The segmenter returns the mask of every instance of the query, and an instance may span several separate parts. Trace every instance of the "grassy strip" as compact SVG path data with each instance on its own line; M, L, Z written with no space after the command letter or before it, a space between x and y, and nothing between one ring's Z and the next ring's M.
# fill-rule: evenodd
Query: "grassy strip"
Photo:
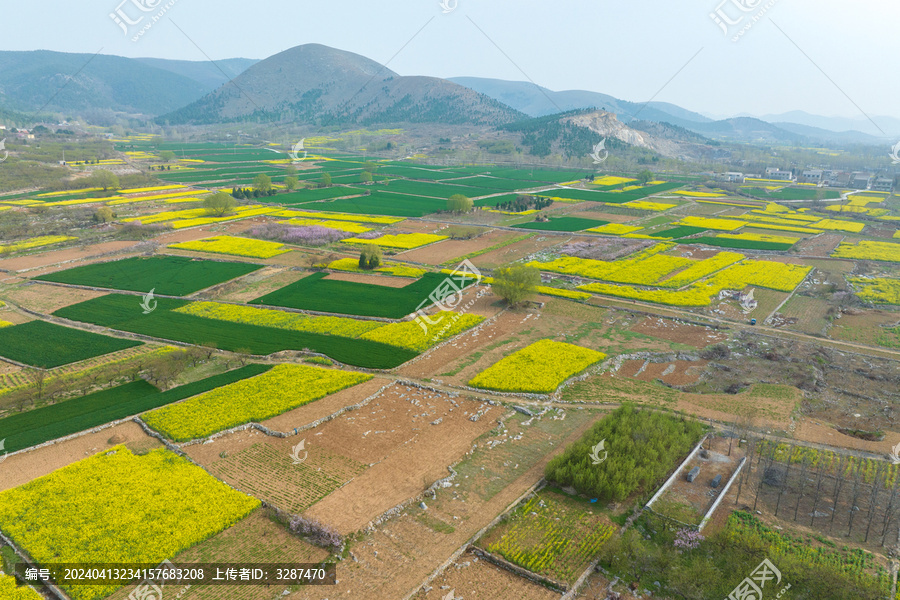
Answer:
M91 264L41 276L37 280L60 283L141 292L148 292L152 289L160 295L184 296L260 269L262 265L246 263L196 260L189 257L171 256L155 256L151 257L136 257L112 262ZM139 308L139 301L135 299L135 311Z
M157 408L268 371L272 366L254 364L162 392L144 380L139 380L77 398L8 417L0 420L0 439L6 439L6 450L12 452L33 446Z
M0 329L0 355L15 361L42 368L52 368L141 345L141 342L119 339L41 321L33 321L23 324Z
M416 352L368 340L352 339L316 333L286 330L249 324L224 322L173 311L189 303L181 300L159 299L158 309L148 315L144 315L134 307L135 298L131 296L109 295L57 310L55 314L61 317L154 337L258 355L267 355L277 351L310 349L346 364L367 368L384 369L396 367L416 356Z

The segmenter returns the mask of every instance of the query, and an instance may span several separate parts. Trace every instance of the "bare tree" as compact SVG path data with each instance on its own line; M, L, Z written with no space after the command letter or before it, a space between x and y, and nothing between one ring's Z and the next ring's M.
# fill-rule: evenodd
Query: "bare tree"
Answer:
M777 517L782 497L788 486L789 477L791 468L791 462L795 446L791 445L785 471L784 477L778 497L774 514Z
M877 469L873 483L873 490L870 498L868 510L868 517L865 537L864 542L868 542L868 538L870 533L872 521L877 508L877 500L880 489L884 483L883 479L885 472L885 468L886 464L879 461L877 465Z
M859 460L857 463L853 478L853 488L849 521L847 538L852 535L852 527L855 514L858 510L857 503L859 496L859 486L862 472L863 461Z
M816 513L819 502L822 484L824 476L825 469L820 463L817 467L817 476L816 487L813 505L811 514L811 518L810 525L812 526Z
M800 487L797 502L795 506L795 510L794 521L796 522L798 517L799 509L803 496L803 493L805 489L806 481L806 476L809 463L808 456L804 455L802 466Z
M897 478L895 477L888 505L885 510L885 514L881 536L881 543L882 547L885 545L888 529L897 511L897 508L895 504L895 500L898 484Z
M829 531L831 531L833 526L834 520L837 513L838 503L839 498L845 479L844 471L845 457L842 453L839 459L839 463L835 477L836 478L832 502L833 506L832 517L829 526Z

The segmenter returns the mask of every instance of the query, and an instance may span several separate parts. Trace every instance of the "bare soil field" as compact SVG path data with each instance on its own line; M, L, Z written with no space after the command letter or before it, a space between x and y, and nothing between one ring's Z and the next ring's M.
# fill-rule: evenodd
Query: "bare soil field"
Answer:
M308 515L333 526L342 534L364 529L371 521L386 511L423 491L435 481L448 475L447 466L456 462L470 449L475 439L493 427L501 409L475 401L397 385L366 407L323 425L309 439L313 443L372 466L347 485L327 497L307 511Z
M411 250L397 255L400 260L435 265L454 260L467 254L483 250L506 240L517 237L517 233L501 230L486 230L484 234L470 240L448 240L424 248Z
M130 421L100 431L33 450L8 456L0 470L0 491L19 486L120 443L124 443L136 453L162 446L156 439L146 435L139 425Z
M633 377L645 381L654 381L658 379L670 385L679 386L687 385L696 382L703 371L708 362L704 361L691 362L687 361L676 361L664 363L651 363L639 360L625 361L619 372L619 376Z
M372 275L348 272L332 272L324 279L353 282L395 288L402 288L415 282L415 278L400 277L385 275Z
M890 311L873 309L871 310L856 310L852 312L844 312L839 319L833 320L827 334L834 339L854 342L873 346L900 347L900 340L885 329L890 326L900 322L900 314Z
M798 253L805 256L815 256L828 257L845 237L841 234L835 233L827 233L802 240L795 245L793 249Z
M536 234L535 236L517 243L484 254L471 259L472 264L480 268L494 268L521 259L528 255L548 248L555 245L567 242L570 238L556 235L552 236ZM523 230L523 235L528 231Z
M0 269L13 272L30 270L75 261L82 261L114 252L119 252L134 246L138 243L130 241L113 241L85 247L87 248L74 247L61 250L37 253L0 260Z
M712 344L723 342L729 338L727 332L719 331L712 328L682 323L674 320L655 317L647 317L629 329L630 331L647 335L681 344L702 348Z
M426 500L427 511L413 505L353 545L351 558L339 564L338 585L328 589L327 598L357 598L360 590L366 590L371 598L398 599L414 591L458 549L505 510L542 477L545 464L558 450L579 437L597 418L596 411L576 410L561 419L544 418L527 421L516 413L506 421L508 431L500 445L487 445L499 437L492 432L478 438L476 451L456 467L459 474L450 487L438 490L436 497ZM321 600L326 597L319 589L308 588L290 595L291 600Z
M22 285L2 293L2 297L15 304L27 309L45 314L50 314L55 311L68 306L106 295L109 293L40 283L35 282Z
M422 591L413 596L413 600L442 600L452 593L451 597L478 600L518 599L525 600L554 600L559 598L559 594L481 559L467 551L432 582L430 591L426 592Z
M230 281L201 292L196 295L217 301L246 303L254 299L275 291L302 279L311 273L307 271L297 271L286 268L276 267L266 267L262 269L235 280Z

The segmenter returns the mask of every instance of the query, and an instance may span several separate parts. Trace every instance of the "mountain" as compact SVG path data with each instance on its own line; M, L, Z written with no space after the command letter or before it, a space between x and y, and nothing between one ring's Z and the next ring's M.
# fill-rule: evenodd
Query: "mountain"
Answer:
M872 116L873 120L878 127L866 118L853 119L842 117L828 117L811 114L800 110L777 114L762 115L758 118L773 123L790 123L840 133L849 133L858 132L872 136L879 137L900 135L900 119L886 116Z
M449 80L491 97L533 117L537 117L579 109L598 108L616 113L621 121L626 123L635 119L655 121L663 121L683 126L683 122L694 122L703 123L712 121L707 117L672 104L661 102L653 102L646 104L624 101L602 93L579 90L572 90L556 92L529 82L508 81L496 79L472 77L454 77Z
M519 135L518 143L527 148L528 153L535 156L548 156L554 153L563 154L569 158L589 156L598 142L603 141L603 148L612 155L626 156L653 161L658 159L658 155L686 160L694 160L700 158L727 158L729 153L703 137L677 126L645 121L633 121L629 124L622 123L614 113L601 110L582 109L520 121L504 125L499 129Z
M152 67L168 71L200 83L204 88L203 94L210 92L239 75L259 61L258 59L239 58L220 60L214 62L206 61L192 61L170 60L154 58L138 58L134 60Z
M292 48L256 63L230 83L185 107L156 119L160 123L182 124L186 123L203 124L232 121L257 120L271 121L288 120L322 125L392 123L409 122L418 123L467 124L497 125L522 119L525 115L493 99L450 81L431 77L404 77L363 56L317 44L308 44Z
M202 96L208 90L203 84L190 78L131 59L116 56L64 53L40 50L23 52L15 51L0 51L0 106L20 112L29 113L42 109L67 113L104 110L149 115L156 115L173 110Z

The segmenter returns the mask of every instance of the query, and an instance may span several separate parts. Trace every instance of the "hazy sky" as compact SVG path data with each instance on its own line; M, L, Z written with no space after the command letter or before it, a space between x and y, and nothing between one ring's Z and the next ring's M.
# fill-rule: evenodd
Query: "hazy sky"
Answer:
M895 0L806 0L690 0L681 3L656 0L444 0L452 10L445 14L437 0L348 1L270 0L255 2L228 0L103 0L22 2L2 1L3 36L0 49L81 52L196 60L238 57L263 58L297 45L315 42L362 54L403 75L472 76L534 81L553 90L582 89L601 92L631 101L663 100L716 117L746 113L760 115L796 110L855 118L883 115L899 117L900 3ZM136 43L130 38L150 17L126 33L109 16L117 9L132 20L161 11L168 3L173 5ZM741 22L729 27L728 36L709 16L718 9L722 18ZM752 25L736 43L731 38L746 25ZM156 7L146 14L137 5ZM755 24L752 17L765 12Z

